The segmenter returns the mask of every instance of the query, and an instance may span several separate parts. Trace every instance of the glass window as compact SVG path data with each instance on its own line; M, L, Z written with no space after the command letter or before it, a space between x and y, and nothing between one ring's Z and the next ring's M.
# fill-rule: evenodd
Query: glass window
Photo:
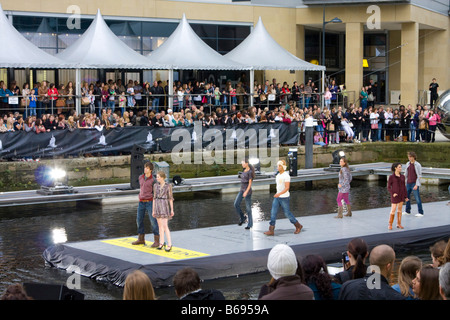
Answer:
M68 47L78 40L89 27L92 23L93 19L80 19L80 29L74 29L67 26L68 22L68 18L22 16L18 15L13 18L15 28L34 44L40 48L52 54L60 52ZM142 54L147 55L152 51L159 47L173 32L179 24L178 22L159 22L115 20L105 20L108 26L116 36L134 50ZM250 34L251 30L250 26L241 26L193 23L191 26L196 34L207 44L212 48L224 54L232 50L243 40Z
M218 37L221 38L243 39L245 39L250 33L250 27L246 26L225 26L219 25L218 28Z
M199 37L204 38L216 38L217 36L217 25L207 24L190 24L190 25L194 31Z

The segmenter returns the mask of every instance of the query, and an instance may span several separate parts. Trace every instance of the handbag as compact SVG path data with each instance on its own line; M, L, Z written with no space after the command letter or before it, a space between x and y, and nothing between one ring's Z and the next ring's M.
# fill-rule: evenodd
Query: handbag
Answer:
M90 98L88 97L82 97L82 105L89 105L90 103Z
M64 107L65 105L65 99L58 99L56 102L56 107Z
M334 131L335 130L335 126L334 123L330 122L329 124L328 122L328 126L327 130L330 131Z
M378 124L376 123L372 124L371 125L371 129L378 129Z

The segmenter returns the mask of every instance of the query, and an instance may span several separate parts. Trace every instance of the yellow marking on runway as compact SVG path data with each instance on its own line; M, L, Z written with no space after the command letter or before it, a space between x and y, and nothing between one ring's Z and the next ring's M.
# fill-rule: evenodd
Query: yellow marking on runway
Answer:
M106 240L101 241L108 244L109 244L118 246L147 253L153 254L179 260L209 256L209 254L198 252L176 247L172 247L171 251L167 253L164 249L160 250L156 248L151 248L152 242L146 241L146 245L132 245L132 243L138 239L130 237L126 238L121 238Z

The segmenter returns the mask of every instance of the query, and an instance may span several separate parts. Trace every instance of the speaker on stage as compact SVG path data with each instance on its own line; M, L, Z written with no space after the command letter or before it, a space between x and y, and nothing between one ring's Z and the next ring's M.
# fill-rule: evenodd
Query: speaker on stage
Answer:
M298 150L295 148L291 148L293 149L289 149L288 155L289 173L290 176L297 176L298 172L297 170L298 160L297 162Z
M35 300L84 300L84 294L72 289L67 288L65 285L43 284L33 283L24 283L24 287L28 296L32 297Z
M130 179L130 183L131 189L139 189L140 185L139 184L139 176L144 173L144 155L145 149L142 147L138 145L134 145L131 152L131 156Z

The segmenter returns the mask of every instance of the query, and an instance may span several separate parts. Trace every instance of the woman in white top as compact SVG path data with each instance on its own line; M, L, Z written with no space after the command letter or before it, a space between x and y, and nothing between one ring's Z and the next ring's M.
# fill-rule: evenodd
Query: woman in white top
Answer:
M373 142L377 141L377 137L378 123L379 114L378 114L376 109L371 107L370 116L371 132L371 137Z
M285 160L280 160L277 164L278 169L278 173L276 177L276 186L277 192L274 196L271 212L271 218L269 226L269 230L263 234L270 235L274 235L275 224L278 211L280 206L282 207L285 215L289 220L296 228L294 234L298 234L303 227L297 220L292 213L289 207L290 195L289 188L290 190L290 176L286 170L287 168Z

